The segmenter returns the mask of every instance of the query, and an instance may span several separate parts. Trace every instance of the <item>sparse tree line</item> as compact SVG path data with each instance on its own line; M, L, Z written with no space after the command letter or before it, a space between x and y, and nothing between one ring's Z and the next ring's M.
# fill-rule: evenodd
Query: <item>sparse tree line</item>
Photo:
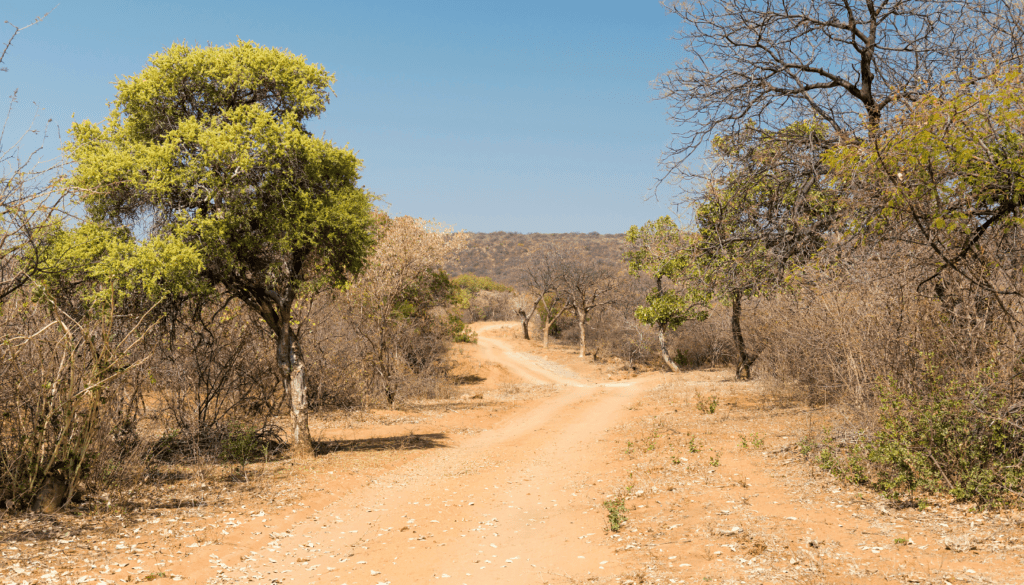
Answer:
M727 360L717 323L705 323L712 301L702 296L677 291L671 279L677 277L667 258L662 258L661 278L652 277L647 268L656 260L631 233L615 247L629 250L626 255L610 256L604 251L593 254L579 247L532 242L530 251L505 260L512 266L507 284L467 273L455 279L456 283L472 282L477 284L460 289L470 293L464 305L467 320L514 320L519 322L521 338L537 340L545 349L552 338L576 347L578 356L600 361L604 358L619 358L627 369L667 367L677 372L683 366L723 363ZM679 231L661 233L667 244ZM691 321L691 327L681 330L680 325Z
M305 122L325 112L334 76L300 56L246 42L224 47L173 46L155 55L139 74L119 80L110 116L102 123L75 123L63 148L67 162L47 168L39 163L39 146L24 141L2 144L0 266L0 510L53 510L84 494L128 495L144 478L159 482L161 463L202 455L240 464L267 457L286 440L293 457L313 456L314 442L308 425L311 409L387 405L412 397L430 397L445 392L451 342L473 340L454 308L465 293L443 270L444 262L463 246L464 237L429 222L407 217L390 217L374 207L376 197L358 184L361 163L352 151L310 134Z

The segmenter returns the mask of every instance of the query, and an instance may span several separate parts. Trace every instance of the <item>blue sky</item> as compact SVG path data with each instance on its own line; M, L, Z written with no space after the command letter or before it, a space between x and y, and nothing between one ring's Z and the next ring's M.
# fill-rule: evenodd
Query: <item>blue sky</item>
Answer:
M315 132L357 151L365 164L362 183L384 197L390 213L431 218L467 231L572 232L616 233L669 212L664 191L660 201L644 201L659 174L659 154L672 136L664 104L649 83L683 56L679 43L671 39L678 24L655 0L579 1L443 1L228 2L64 1L42 22L19 35L4 61L10 71L0 74L0 95L20 90L12 128L23 126L37 109L63 132L74 117L101 121L107 114L115 77L131 75L145 67L148 56L175 42L226 45L239 38L300 53L337 74L336 96L324 116L313 124ZM0 18L21 26L53 8L53 0L10 0L0 3ZM64 137L51 136L51 147Z

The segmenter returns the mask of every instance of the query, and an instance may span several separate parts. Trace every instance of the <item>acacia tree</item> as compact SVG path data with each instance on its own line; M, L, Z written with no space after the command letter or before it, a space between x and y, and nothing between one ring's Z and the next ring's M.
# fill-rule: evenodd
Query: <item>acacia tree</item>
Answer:
M560 277L561 285L567 304L575 312L580 338L579 346L580 350L579 357L586 357L586 325L590 313L594 310L614 303L617 299L617 272L615 267L602 262L580 251L565 255L560 262Z
M361 164L352 151L311 135L304 123L325 111L334 77L321 67L291 53L242 41L227 47L192 47L176 44L150 58L150 65L138 74L118 81L112 111L102 126L88 121L73 125L66 151L76 166L69 180L90 217L85 229L117 231L123 237L142 239L141 248L161 247L159 267L176 264L180 256L199 263L187 292L206 295L223 294L240 300L261 318L275 335L277 365L290 395L293 449L298 456L312 455L303 360L295 325L294 303L304 291L319 285L339 285L360 268L371 243L371 196L356 184Z
M645 305L636 308L635 315L639 322L653 326L657 330L661 357L670 370L678 373L679 367L669 356L665 336L666 330L674 330L684 323L693 320L702 321L707 318L710 294L705 287L692 282L693 270L685 251L692 246L692 235L683 234L671 218L666 216L646 223L641 227L632 226L626 235L626 241L634 247L626 253L630 274L637 275L644 273L651 275L655 280L655 288L647 296Z

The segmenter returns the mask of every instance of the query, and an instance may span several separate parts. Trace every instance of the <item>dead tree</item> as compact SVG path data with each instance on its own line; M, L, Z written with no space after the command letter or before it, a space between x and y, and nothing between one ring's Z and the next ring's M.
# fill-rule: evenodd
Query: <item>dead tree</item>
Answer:
M594 310L611 304L617 300L617 292L619 271L613 265L601 262L588 256L582 251L564 255L561 265L561 280L565 296L575 315L579 329L580 340L579 345L580 350L579 357L586 357L586 324L590 313Z
M913 100L935 88L943 79L967 80L978 74L980 63L1021 63L1022 5L1000 0L698 0L667 3L667 10L683 21L678 36L688 57L658 79L656 85L670 105L669 117L680 128L664 156L666 176L685 172L682 163L715 136L733 135L749 125L768 130L778 130L798 120L821 120L838 137L864 136L867 129L877 127L897 100Z

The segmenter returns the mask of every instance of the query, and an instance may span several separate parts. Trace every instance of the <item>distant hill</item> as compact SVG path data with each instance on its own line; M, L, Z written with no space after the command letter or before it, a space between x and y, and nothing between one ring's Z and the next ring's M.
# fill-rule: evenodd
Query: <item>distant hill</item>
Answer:
M526 259L532 254L550 246L561 249L578 249L593 257L602 258L618 263L623 263L622 257L625 250L625 234L573 233L547 234L536 233L524 234L513 232L492 232L488 233L470 233L466 247L460 255L448 264L448 272L452 277L467 273L490 277L497 282L515 287L518 272Z

